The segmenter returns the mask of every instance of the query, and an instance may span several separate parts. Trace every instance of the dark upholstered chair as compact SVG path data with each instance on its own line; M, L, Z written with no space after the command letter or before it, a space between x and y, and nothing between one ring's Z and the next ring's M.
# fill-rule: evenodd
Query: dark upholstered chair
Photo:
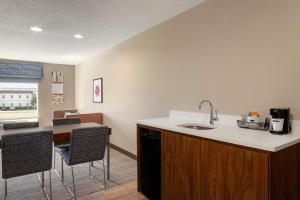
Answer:
M80 124L81 122L80 118L55 118L57 119L53 119L53 126L63 125L72 124Z
M52 159L52 147L53 131L37 131L39 132L23 133L9 134L3 135L1 139L2 155L2 177L5 181L4 186L5 200L7 197L7 179L30 174L42 172L42 177L41 184L47 198L52 199L51 173ZM49 176L50 198L45 190L44 183L44 172L49 170Z
M18 123L7 123L3 124L3 129L6 130L17 129L26 128L30 128L39 127L39 122L22 122Z
M69 190L76 199L76 192L74 179L73 166L78 164L85 163L89 163L89 174L91 177L91 162L98 161L102 160L104 176L104 190L106 187L105 170L103 158L104 158L107 141L108 135L108 127L104 126L102 127L98 127L84 128L76 129L72 130L69 148L59 148L55 150L60 154L61 158L62 166L62 170L61 179L64 185L67 187L64 183L63 161L69 166L71 166L72 177L73 183L73 187L74 195L69 188Z
M65 125L72 124L80 124L81 122L80 118L56 118L58 119L53 119L53 126ZM65 141L67 142L54 142L54 149L59 148L64 148L69 146L69 141ZM56 159L56 155L55 150L54 155L53 162L54 168L55 170ZM55 171L57 172L56 169Z

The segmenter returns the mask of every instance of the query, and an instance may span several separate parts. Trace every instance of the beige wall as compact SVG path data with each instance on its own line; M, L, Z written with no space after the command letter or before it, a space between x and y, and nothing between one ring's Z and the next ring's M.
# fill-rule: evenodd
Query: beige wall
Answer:
M44 77L41 81L39 85L39 91L38 89L39 97L38 101L39 105L39 121L41 125L48 125L52 123L53 113L54 110L61 109L73 109L75 106L75 70L74 66L67 65L51 64L44 64ZM53 71L64 72L64 104L60 106L56 106L52 105L52 100L51 95L52 97L51 88L52 88L51 81L51 74Z
M113 132L112 139L113 143L134 153L136 152L136 132L134 120L151 117L166 116L169 110L174 109L197 112L200 99L211 99L220 113L237 115L246 113L253 108L267 115L269 107L286 106L291 107L295 119L300 119L300 19L300 0L208 0L207 2L149 30L103 53L89 59L76 67L76 103L81 112L103 112L105 116L105 123L112 127ZM92 78L104 77L104 104L92 104Z

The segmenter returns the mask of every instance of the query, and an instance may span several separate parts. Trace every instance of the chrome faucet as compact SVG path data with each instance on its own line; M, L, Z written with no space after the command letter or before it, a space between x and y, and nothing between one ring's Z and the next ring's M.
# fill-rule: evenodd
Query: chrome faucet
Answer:
M214 123L214 121L218 121L219 119L218 120L217 110L215 110L216 117L215 115L214 117L214 112L213 103L212 105L211 101L207 100L203 100L200 102L199 109L200 111L203 104L203 103L207 102L205 103L209 103L210 107L210 124L213 125Z

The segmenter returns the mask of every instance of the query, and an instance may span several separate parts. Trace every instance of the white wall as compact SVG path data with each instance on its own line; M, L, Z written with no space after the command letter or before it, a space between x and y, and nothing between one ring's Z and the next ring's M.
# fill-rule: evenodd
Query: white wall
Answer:
M44 69L44 76L40 83L39 82L38 93L39 96L38 99L39 123L42 125L52 125L53 113L54 110L73 109L75 108L75 67L71 65L49 64L43 64L44 66L43 71ZM52 105L52 71L57 72L64 72L64 105Z
M247 113L250 109L255 109L267 115L270 107L287 106L291 108L295 118L300 120L300 91L298 87L300 82L300 0L208 0L208 1L117 46L91 58L76 66L76 105L83 112L103 112L105 116L104 121L113 128L112 143L134 153L136 152L136 129L134 120L152 117L166 116L170 109L197 111L199 103L202 99L210 99L218 109L220 113L237 115ZM104 77L104 104L92 104L92 78Z

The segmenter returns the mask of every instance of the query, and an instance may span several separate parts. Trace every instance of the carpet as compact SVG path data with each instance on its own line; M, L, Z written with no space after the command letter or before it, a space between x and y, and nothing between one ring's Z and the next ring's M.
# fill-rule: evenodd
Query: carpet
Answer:
M110 180L107 180L107 188L109 188L135 180L137 176L137 166L136 161L113 149L111 149L110 154L111 161L110 174ZM14 178L8 179L8 199L15 200L35 200L46 199L46 198L40 186L37 175L35 174ZM88 163L74 166L74 171L76 190L77 197L84 196L96 192L101 191L102 189L97 182L89 177L88 172ZM53 169L51 172L52 182L53 200L65 200L72 199L72 196L60 181ZM104 186L102 162L94 162L94 168L92 168L92 175ZM64 164L65 182L73 191L71 173L71 168ZM0 179L0 196L3 200L4 192L4 180ZM60 174L60 168L61 164L60 157L57 153L56 160L56 167ZM48 172L45 172L45 186L48 192L49 190L49 185ZM0 176L2 171L0 162Z

